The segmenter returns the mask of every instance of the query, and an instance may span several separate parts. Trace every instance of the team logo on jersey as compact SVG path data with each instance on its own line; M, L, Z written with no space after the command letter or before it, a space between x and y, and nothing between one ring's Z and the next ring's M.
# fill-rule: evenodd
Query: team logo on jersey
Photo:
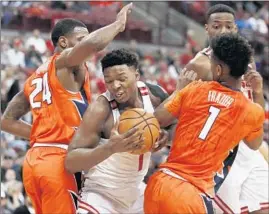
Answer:
M88 101L81 95L82 100L81 98L81 100L77 99L72 99L72 101L74 104L81 119L82 119L85 112L88 106Z

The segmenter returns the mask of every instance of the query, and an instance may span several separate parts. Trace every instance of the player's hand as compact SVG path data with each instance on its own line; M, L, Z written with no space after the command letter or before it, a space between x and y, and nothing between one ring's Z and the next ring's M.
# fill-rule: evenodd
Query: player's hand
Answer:
M142 148L144 144L143 145L144 140L145 140L143 136L143 132L139 131L139 129L135 127L126 132L122 134L119 134L118 130L119 122L118 120L112 129L108 145L110 150L112 154L116 153L125 152L130 152Z
M197 77L197 73L192 70L187 70L185 67L180 73L178 80L177 87L178 90L181 90L182 89L190 83L194 81Z
M248 85L252 88L253 92L254 93L258 94L263 93L263 79L259 72L258 72L255 70L251 70L244 75L244 80L245 80L247 85Z
M131 10L133 3L128 3L130 4L125 5L117 15L116 21L120 23L121 27L120 28L120 32L122 32L126 29L125 28L127 22L127 18L128 16L131 12Z
M160 131L160 135L158 140L155 144L153 150L152 148L152 152L154 152L158 151L164 147L168 145L169 137L169 133L165 130L161 129Z

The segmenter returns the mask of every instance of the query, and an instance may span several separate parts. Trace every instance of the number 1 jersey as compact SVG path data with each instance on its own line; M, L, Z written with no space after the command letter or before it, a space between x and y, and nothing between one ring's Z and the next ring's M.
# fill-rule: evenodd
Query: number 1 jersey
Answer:
M161 168L166 168L179 175L194 185L199 189L210 196L214 196L214 177L216 173L220 173L222 168L222 163L232 149L243 139L251 141L261 135L263 131L264 112L261 106L252 102L245 97L242 92L231 89L222 85L217 82L196 82L190 84L182 90L178 92L170 101L165 104L165 108L178 119L178 123L175 133L171 150L167 162L161 165Z
M90 90L89 75L88 71L86 72L84 85L82 90L78 92L72 92L65 89L61 84L56 74L55 61L58 55L55 55L50 58L48 62L40 66L26 81L24 88L25 95L29 100L33 117L33 121L30 139L31 147L35 142L40 143L55 143L68 144L73 136L76 129L79 125L81 121L83 113L84 113L90 101Z

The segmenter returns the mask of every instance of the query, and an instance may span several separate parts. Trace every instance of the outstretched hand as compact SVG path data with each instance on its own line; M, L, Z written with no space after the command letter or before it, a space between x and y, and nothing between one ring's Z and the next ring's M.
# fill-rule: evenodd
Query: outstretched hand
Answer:
M197 73L192 70L187 70L185 67L180 73L178 80L177 87L178 90L181 90L182 89L190 83L194 81L197 77Z
M127 20L128 15L131 13L131 8L132 10L133 3L128 3L130 4L125 5L120 11L117 15L116 21L118 21L121 25L120 32L123 32L124 31L126 26Z

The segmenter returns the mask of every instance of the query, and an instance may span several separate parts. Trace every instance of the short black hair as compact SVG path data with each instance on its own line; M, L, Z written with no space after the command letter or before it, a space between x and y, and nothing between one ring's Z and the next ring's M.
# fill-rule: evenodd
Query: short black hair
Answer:
M217 60L219 60L227 65L230 69L230 75L234 77L234 78L238 78L242 76L247 71L248 67L248 65L251 61L252 53L252 49L250 45L247 40L238 34L232 33L226 33L228 34L224 34L214 37L211 42L211 46L213 51L213 57L217 58Z
M70 18L66 18L58 21L52 30L51 37L51 39L53 43L54 47L56 47L59 39L62 36L64 36L70 33L74 30L75 27L83 27L87 28L87 26L85 24L78 20Z
M213 6L208 9L206 15L206 22L208 22L211 15L217 13L229 13L233 15L235 18L235 12L233 8L227 5L223 4L217 4Z
M138 56L136 53L126 49L116 49L118 50L114 50L106 54L101 61L102 69L104 72L104 69L117 65L123 65L125 64L130 67L132 66L136 69L138 68L139 60Z

